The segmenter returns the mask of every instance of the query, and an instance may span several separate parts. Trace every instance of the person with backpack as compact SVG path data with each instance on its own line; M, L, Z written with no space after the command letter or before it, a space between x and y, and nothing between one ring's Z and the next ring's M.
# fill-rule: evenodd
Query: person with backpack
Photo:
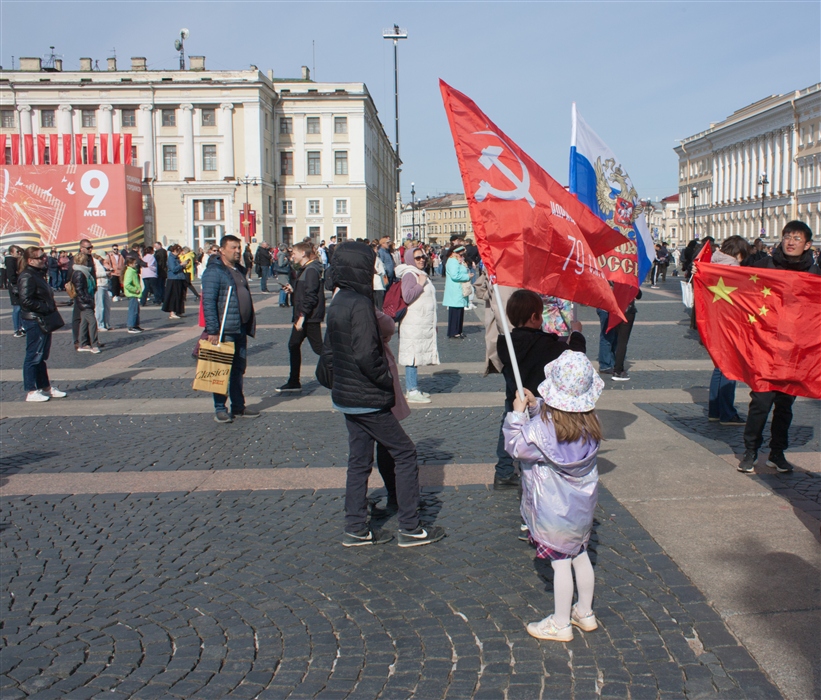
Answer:
M396 276L399 281L400 294L407 307L404 315L401 320L401 332L399 338L399 363L405 366L405 383L407 401L413 403L431 403L430 395L418 389L418 366L440 365L437 343L437 312L435 288L425 271L426 257L422 248L407 248L405 252L405 263L394 268Z
M77 336L77 352L90 352L96 354L100 353L97 330L97 323L95 314L96 274L91 253L79 252L74 258L71 282L75 291L74 304L75 313L79 315L80 323Z
M322 332L321 323L324 319L325 311L325 299L324 290L325 272L324 267L317 257L312 244L308 242L301 242L293 245L292 264L298 273L292 287L290 283L282 287L287 293L293 293L293 327L289 341L290 371L288 382L275 390L279 393L301 392L301 345L307 337L314 352L320 356L322 348Z

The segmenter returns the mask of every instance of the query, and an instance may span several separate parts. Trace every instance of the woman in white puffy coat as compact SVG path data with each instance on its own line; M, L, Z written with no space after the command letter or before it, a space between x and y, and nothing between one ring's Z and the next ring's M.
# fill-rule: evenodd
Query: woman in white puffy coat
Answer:
M424 270L426 258L423 249L406 249L405 254L405 263L396 267L395 274L401 285L402 296L408 307L400 326L398 363L405 366L406 394L408 402L417 403L430 403L429 395L418 390L418 366L436 365L440 363L438 354L436 325L437 321L437 309L434 285Z

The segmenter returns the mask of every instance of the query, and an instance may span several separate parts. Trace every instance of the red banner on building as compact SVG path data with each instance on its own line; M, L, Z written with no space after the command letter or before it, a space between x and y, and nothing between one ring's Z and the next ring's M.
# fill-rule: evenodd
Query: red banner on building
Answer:
M58 164L59 160L59 153L58 138L59 138L57 134L49 134L49 164L54 165Z
M75 134L75 146L74 163L79 165L84 163L82 153L83 147L82 140L83 142L82 134Z
M4 195L0 204L0 247L37 245L76 248L77 242L83 238L99 241L99 246L105 248L115 243L121 246L142 240L143 231L142 188L140 169L131 166L113 165L66 165L29 166L0 166L0 190Z
M132 163L132 133L126 133L122 135L123 143L123 163L127 165L137 165L134 163Z
M113 133L112 136L113 164L121 164L120 147L121 137L119 133Z

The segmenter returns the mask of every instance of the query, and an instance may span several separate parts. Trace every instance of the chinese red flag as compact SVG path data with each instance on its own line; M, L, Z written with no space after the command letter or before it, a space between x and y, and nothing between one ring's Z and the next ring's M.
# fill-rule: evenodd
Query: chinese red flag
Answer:
M624 243L624 236L612 229L569 193L509 138L467 97L440 80L440 87L452 134L479 251L490 276L498 284L528 289L605 310L620 319L624 318L596 258Z
M744 267L724 266L700 262L693 278L697 326L703 342L715 364L727 378L745 382L755 391L778 391L791 395L821 399L821 276L800 272Z

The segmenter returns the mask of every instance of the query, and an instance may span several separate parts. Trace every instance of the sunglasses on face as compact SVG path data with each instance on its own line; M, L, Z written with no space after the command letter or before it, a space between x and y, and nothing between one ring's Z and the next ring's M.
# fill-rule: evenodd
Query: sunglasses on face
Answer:
M418 261L421 260L425 260L425 256L414 256L414 260Z

